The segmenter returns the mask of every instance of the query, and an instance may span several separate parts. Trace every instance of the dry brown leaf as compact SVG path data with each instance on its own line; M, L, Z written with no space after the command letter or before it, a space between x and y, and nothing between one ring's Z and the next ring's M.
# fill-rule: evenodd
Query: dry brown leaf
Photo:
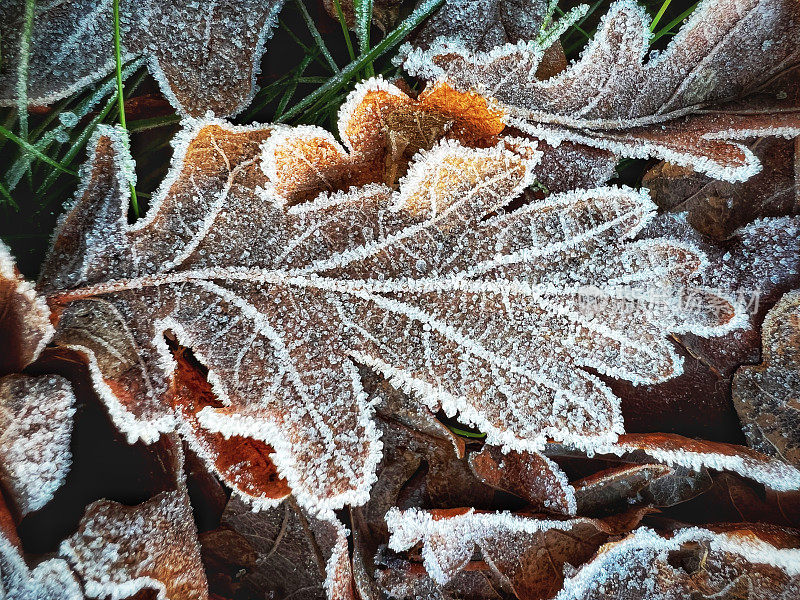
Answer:
M33 286L20 276L6 247L0 242L0 479L12 501L17 515L23 516L44 506L63 483L71 464L70 435L72 430L75 398L69 381L57 375L30 376L14 373L30 365L39 355L54 333L49 319L50 313L44 300L35 293Z
M602 548L595 559L581 567L577 573L565 579L563 589L555 596L555 600L602 600L612 597L622 600L670 600L726 598L746 598L750 600L791 600L800 592L800 550L773 546L776 539L783 540L784 536L764 535L759 531L742 527L720 532L697 528L678 530L671 538L665 538L646 528L640 529L621 541L608 544Z
M800 466L800 292L792 292L784 295L778 303L767 315L762 326L763 346L761 365L740 367L733 379L733 401L742 423L742 427L750 446L768 455L776 456L793 465Z
M522 600L529 600L550 598L562 587L565 565L578 566L589 559L610 535L636 526L643 513L637 513L629 518L607 523L601 520L581 518L563 521L543 520L521 514L501 513L480 513L470 509L441 510L424 512L414 509L403 511L393 510L386 516L391 535L388 547L397 552L408 551L420 543L422 563L429 577L440 586L444 586L458 573L476 562L475 553L495 575L506 590Z
M501 449L487 444L479 453L470 453L469 464L474 473L486 484L523 498L531 504L534 510L566 515L575 515L577 509L575 491L558 465L539 452L520 452L512 451L504 454Z
M800 471L793 467L747 447L731 444L694 439L674 434L660 433L631 434L622 434L616 442L605 447L596 447L594 457L605 457L630 463L647 464L657 463L675 467L685 467L698 472L704 469L711 469L722 472L732 472L751 479L777 491L799 490ZM575 456L576 452L559 444L550 444L544 453L550 456Z
M18 372L34 361L41 351L53 336L54 330L50 322L50 312L44 299L37 295L32 284L22 278L7 247L0 241L0 341L3 351L0 355L0 376L10 373Z
M346 531L339 522L320 519L300 509L291 498L278 506L256 513L240 500L232 498L223 514L221 528L202 536L203 554L216 570L231 573L228 581L220 581L216 589L219 593L238 597L291 598L298 600L314 600L328 598L335 600L353 600L353 594Z
M556 195L505 214L496 213L529 186L538 154L526 141L503 139L497 146L475 149L448 139L416 157L398 191L374 184L290 207L269 189L271 129L197 123L181 134L172 171L143 221L129 226L124 214L129 187L117 166L128 159L124 145L111 129L101 130L78 202L62 221L40 281L60 321L57 342L93 355L92 374L113 419L130 440L150 441L187 421L168 400L176 365L163 334L190 348L208 371L208 380L222 407L205 406L197 415L201 426L214 432L263 440L276 451L270 457L302 505L328 509L366 501L379 457L377 436L355 363L375 369L433 411L441 407L487 433L488 441L520 450L538 449L549 436L592 445L612 440L622 429L615 398L585 367L640 383L669 379L680 371L680 363L663 338L666 331L719 335L737 324L742 308L725 296L700 290L700 302L682 302L704 260L692 247L663 240L628 242L652 215L652 205L642 192L612 187ZM609 301L601 313L582 297L583 290ZM618 293L618 286L633 282L632 299ZM543 344L558 349L547 355L534 350ZM640 294L657 299L655 303L636 303ZM521 397L510 413L508 398ZM277 502L275 497L261 497L262 505Z
M84 582L86 593L90 598L126 598L146 588L157 590L159 599L182 600L203 600L208 598L206 578L202 565L191 508L185 490L164 492L143 504L131 507L107 500L98 501L88 506L84 517L76 533L61 544L60 553L71 565Z
M428 19L414 39L414 44L426 48L442 39L456 40L465 48L488 51L509 42L515 43L521 40L530 40L538 37L548 15L548 2L539 0L446 0L440 9Z

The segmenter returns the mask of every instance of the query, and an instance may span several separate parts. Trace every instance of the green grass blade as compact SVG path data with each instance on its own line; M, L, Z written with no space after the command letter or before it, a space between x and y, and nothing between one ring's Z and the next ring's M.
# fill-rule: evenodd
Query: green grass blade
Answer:
M356 33L359 45L359 51L362 55L368 51L370 46L370 33L372 22L373 4L373 0L353 0L354 13L355 19ZM374 68L372 62L366 65L365 73L367 77L374 77Z
M74 107L73 112L79 121L87 116L100 101L111 93L115 93L116 85L114 77L110 76ZM30 153L23 152L6 172L6 182L10 190L14 190L36 156ZM60 123L56 128L43 133L33 146L42 153L48 153L52 156L55 152L49 152L50 146L55 142L60 148L61 144L58 140L59 133L69 133L72 128ZM140 59L127 64L123 71L123 77L126 79L142 66L144 61ZM131 85L131 89L135 89L145 79L145 72L142 72Z
M304 19L308 29L315 41L319 50L334 73L340 72L340 69L334 60L314 23L314 22L302 0L296 0L296 3Z
M351 61L355 60L355 54L353 48L352 42L350 37L349 30L344 14L343 14L339 0L334 0L334 5L343 33L345 41Z
M324 101L325 97L337 91L368 64L396 46L415 28L428 16L442 4L443 0L427 0L420 5L388 35L366 53L345 67L341 72L330 79L281 116L278 122L285 122L299 115L308 108L320 101Z
M21 139L28 141L28 76L30 52L30 44L35 13L35 0L26 0L23 27L20 40L19 61L17 72L17 104L19 120L19 130Z
M672 0L664 0L659 10L656 15L653 19L650 26L650 31L653 32L661 19L663 15L669 6Z
M83 149L98 125L104 120L117 102L116 93L109 98L104 108L91 121L83 130L64 156L62 160L65 164L70 165L74 160L78 153ZM45 179L37 190L35 200L41 204L43 197L59 177L59 173L53 170Z
M28 142L22 139L4 127L0 126L0 136L5 137L18 145L25 150L25 151L34 155L51 166L63 172L77 177L77 173L74 171L65 167L59 163L53 160Z
M176 114L136 120L129 122L128 127L128 131L133 132L138 132L176 124L180 122L181 120L180 116Z
M674 19L657 33L652 37L651 44L655 42L662 37L670 33L672 29L678 25L691 14L695 10L699 3L700 2L695 2L693 5Z
M4 203L10 206L16 210L20 209L17 204L13 199L5 185L0 181L0 195L4 202L0 203L0 204Z
M119 121L123 129L127 130L124 106L124 93L122 73L121 45L119 7L119 0L113 0L114 49L116 68L117 96L119 107ZM135 217L139 218L139 212L138 201L134 184L130 183L131 195L131 203Z

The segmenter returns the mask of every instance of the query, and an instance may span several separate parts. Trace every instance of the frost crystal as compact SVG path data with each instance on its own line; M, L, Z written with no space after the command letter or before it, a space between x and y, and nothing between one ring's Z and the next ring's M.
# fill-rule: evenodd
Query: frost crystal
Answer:
M80 585L64 560L58 559L50 559L40 563L33 570L29 570L19 550L0 532L0 596L5 600L85 600Z
M691 285L705 258L693 247L663 239L630 241L652 216L653 206L645 193L614 186L555 195L508 213L501 209L526 188L539 155L530 144L506 138L489 148L469 148L448 139L414 157L397 190L373 183L291 206L275 194L269 140L275 129L197 122L179 136L172 169L146 217L130 227L125 219L129 191L118 175L126 150L113 130L101 130L74 209L62 220L39 284L53 305L63 306L57 341L91 353L94 385L129 438L151 440L176 426L168 399L175 362L163 338L167 331L209 368L208 379L222 407L205 407L198 415L200 425L228 436L238 435L268 442L278 471L303 505L321 511L367 500L381 446L355 364L368 366L433 410L440 408L487 433L487 442L517 450L540 450L549 437L586 447L614 441L623 428L618 401L603 382L583 368L639 383L663 382L681 371L681 363L664 336L669 332L723 333L740 324L742 308L733 301Z
M62 377L55 375L46 375L35 377L24 375L9 375L0 379L0 477L10 489L12 497L23 515L39 509L47 503L62 484L71 465L70 439L74 412L74 397L70 383Z
M793 137L800 134L800 120L797 115L797 97L777 94L750 95L744 104L728 102L776 79L800 57L796 40L800 32L800 10L794 0L705 0L664 52L644 62L651 36L646 10L630 0L616 1L600 23L597 34L579 60L562 73L541 82L535 75L545 50L533 40L495 47L487 52L477 52L457 41L440 40L427 50L407 50L404 66L412 74L432 80L443 80L460 90L474 90L498 101L507 112L506 123L555 145L567 140L635 158L657 157L707 173L713 177L733 181L745 180L760 170L758 160L747 147L730 141L766 135Z
M171 103L183 113L198 116L210 111L220 116L237 114L249 103L255 91L255 78L264 47L285 0L218 0L212 3L186 2L182 0L122 0L120 4L120 26L122 42L122 61L127 62L139 56L148 56L150 70ZM72 0L68 2L37 3L30 44L27 97L30 104L49 104L99 80L114 68L112 0ZM26 0L8 0L0 3L0 38L3 60L0 72L0 105L14 105L21 48L20 41Z

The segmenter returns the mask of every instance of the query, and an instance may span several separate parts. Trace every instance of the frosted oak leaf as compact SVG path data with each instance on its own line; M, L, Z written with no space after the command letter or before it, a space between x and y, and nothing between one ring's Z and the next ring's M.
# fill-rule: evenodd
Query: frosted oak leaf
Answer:
M219 116L235 115L246 107L255 93L255 79L267 39L285 0L221 0L211 3L188 3L181 0L121 0L120 5L120 24L123 62L142 56L147 57L150 71L171 103L183 114L198 116L210 111ZM115 66L112 0L72 0L68 2L36 3L30 41L24 39L25 0L9 0L0 4L0 41L3 59L0 69L0 105L15 105L20 94L20 82L27 82L26 96L29 104L50 104L110 74Z
M744 180L758 172L760 165L753 152L736 140L768 135L791 137L800 134L800 98L794 85L800 53L796 40L800 30L800 7L792 0L703 1L666 50L645 60L651 37L646 10L630 0L620 0L612 5L580 59L558 75L542 81L535 74L544 52L536 40L498 46L487 52L474 51L455 41L440 41L427 50L406 50L404 65L408 72L428 80L445 81L457 89L476 91L496 100L507 112L506 123L554 145L566 140L636 158L658 157L730 181Z
M197 423L208 430L261 440L275 449L271 458L301 504L321 511L367 500L381 446L356 366L369 367L434 411L440 408L487 433L488 442L517 450L537 450L550 438L585 446L612 442L623 429L618 400L591 370L640 383L660 381L680 373L681 363L665 339L665 332L723 333L739 323L742 308L732 300L689 286L705 259L692 247L665 239L629 241L654 213L646 193L613 186L558 195L507 213L501 209L528 187L538 155L525 141L504 139L495 146L475 149L447 140L416 156L397 190L375 183L290 206L274 194L263 147L276 131L268 127L239 127L208 121L190 124L178 138L172 168L146 217L132 226L125 219L128 183L120 174L127 153L116 131L104 128L96 138L75 205L60 224L39 283L57 316L63 343L81 348L91 356L95 385L118 426L132 439L152 440L182 423L170 401L174 360L163 335L169 333L209 369L207 378L222 406L202 408Z

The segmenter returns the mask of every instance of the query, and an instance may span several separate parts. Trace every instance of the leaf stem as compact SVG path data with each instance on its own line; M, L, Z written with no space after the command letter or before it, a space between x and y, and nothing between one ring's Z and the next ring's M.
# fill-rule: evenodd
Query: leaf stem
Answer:
M122 73L122 67L120 33L119 0L113 0L114 47L116 67L117 94L119 109L119 118L120 124L127 132L124 103L124 93ZM139 209L135 186L132 182L130 185L131 193L131 203L135 217L139 218Z

